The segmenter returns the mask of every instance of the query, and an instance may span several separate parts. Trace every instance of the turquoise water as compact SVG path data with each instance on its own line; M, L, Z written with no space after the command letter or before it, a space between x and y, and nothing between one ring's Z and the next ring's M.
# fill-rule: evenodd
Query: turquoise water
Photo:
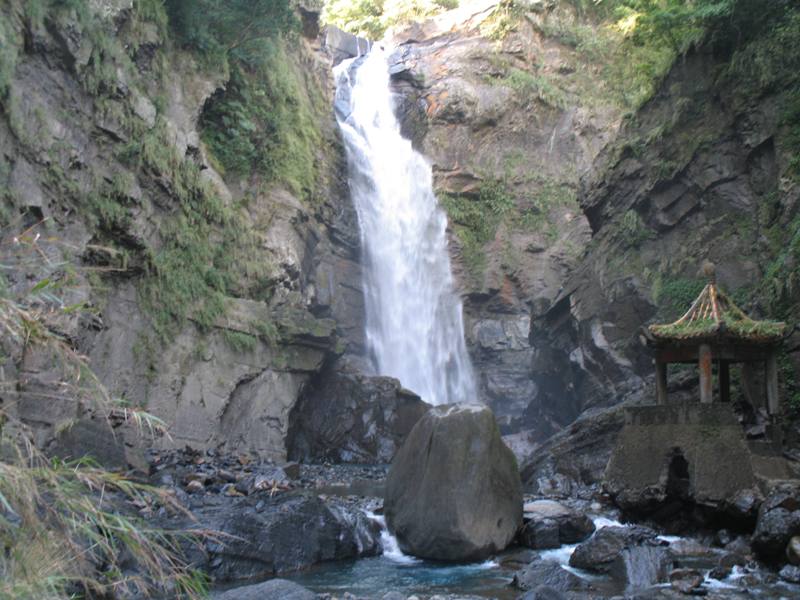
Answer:
M382 556L360 560L323 564L288 578L318 593L327 592L338 596L346 591L359 596L380 599L387 591L397 591L408 595L461 594L508 600L516 599L521 592L509 587L515 569L494 561L478 564L456 565L418 560L398 561Z

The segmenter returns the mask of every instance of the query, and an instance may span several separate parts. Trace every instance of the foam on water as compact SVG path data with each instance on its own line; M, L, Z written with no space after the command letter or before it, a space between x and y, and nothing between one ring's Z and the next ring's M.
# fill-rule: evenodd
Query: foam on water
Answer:
M396 537L391 534L386 526L385 517L371 512L366 512L368 517L379 524L381 528L381 543L383 552L383 556L392 561L402 564L412 564L421 562L421 560L409 555L404 554L400 548Z

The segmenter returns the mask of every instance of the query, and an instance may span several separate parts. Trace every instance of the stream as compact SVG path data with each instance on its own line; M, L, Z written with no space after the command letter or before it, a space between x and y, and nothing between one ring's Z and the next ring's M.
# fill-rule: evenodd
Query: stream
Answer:
M382 537L383 555L365 559L320 564L308 570L285 577L318 593L341 597L346 591L357 597L379 600L389 591L422 598L441 596L515 600L525 593L511 585L515 572L536 558L557 563L564 569L580 577L591 586L586 592L572 592L576 598L608 598L637 592L649 598L669 597L662 595L673 593L669 583L641 586L623 585L609 577L586 572L569 566L569 559L578 544L565 545L558 548L538 551L519 547L512 548L485 562L472 564L452 564L418 559L401 553L396 540L384 529ZM691 538L672 536L659 536L660 540L674 549L679 566L698 569L705 574L702 593L712 598L742 598L787 599L800 597L800 587L777 580L774 574L757 567L734 567L730 575L721 581L709 575L722 551L712 548L702 548ZM631 581L646 580L652 565L640 562L626 565ZM612 526L622 527L626 525L609 516L597 515L592 518L597 530ZM369 513L374 518L383 524L382 517Z

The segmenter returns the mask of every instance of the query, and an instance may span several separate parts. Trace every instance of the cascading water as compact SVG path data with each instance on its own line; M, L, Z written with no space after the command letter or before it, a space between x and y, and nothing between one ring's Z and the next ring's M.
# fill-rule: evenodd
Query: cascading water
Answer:
M400 126L393 109L387 58L381 49L375 48L367 56L342 63L337 69L336 112L346 145L352 194L359 220L363 253L367 344L378 374L397 377L404 385L433 405L476 400L475 383L464 339L461 302L455 292L446 240L446 218L433 193L431 167L400 133Z

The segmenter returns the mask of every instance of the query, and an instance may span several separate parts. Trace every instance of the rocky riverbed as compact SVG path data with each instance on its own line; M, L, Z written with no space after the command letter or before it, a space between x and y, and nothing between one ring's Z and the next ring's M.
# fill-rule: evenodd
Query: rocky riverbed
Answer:
M387 465L281 464L258 460L247 455L186 450L151 453L149 481L169 488L193 515L169 514L164 508L138 507L141 514L164 528L209 533L201 544L187 544L187 552L194 565L208 574L212 582L212 597L227 600L257 598L399 600L556 598L675 598L696 594L716 598L787 598L800 596L800 569L769 551L789 541L798 514L792 489L780 488L763 503L759 522L753 535L728 531L698 531L679 537L649 526L620 523L620 513L600 494L591 499L561 498L557 501L538 495L525 494L524 525L511 547L485 561L469 564L424 561L403 554L385 528L382 512Z

